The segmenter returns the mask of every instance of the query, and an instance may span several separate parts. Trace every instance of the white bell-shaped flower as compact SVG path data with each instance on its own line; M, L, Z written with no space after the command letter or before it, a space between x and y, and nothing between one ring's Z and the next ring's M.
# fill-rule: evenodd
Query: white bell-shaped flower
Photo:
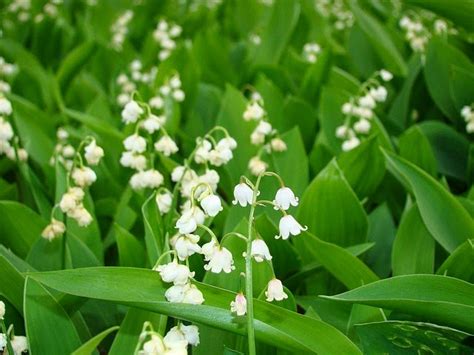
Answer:
M162 354L165 354L167 349L166 348L162 339L158 336L154 334L152 334L150 339L143 344L143 350L142 350L138 353L142 355Z
M194 284L189 283L184 285L174 285L165 291L165 296L168 301L174 303L200 304L204 303L204 298L202 293Z
M104 151L101 147L97 145L97 144L94 138L85 148L84 151L85 151L84 155L86 160L88 164L93 165L98 165L100 161L104 155Z
M257 176L265 172L268 166L268 164L262 160L259 156L254 156L256 157L251 158L249 162L248 167L251 173L255 176Z
M382 79L383 80L387 82L391 80L392 80L393 76L394 75L390 72L384 69L383 69L379 72Z
M374 99L370 93L366 95L359 98L358 100L358 104L363 107L371 109L375 108L376 104L375 100Z
M203 223L205 219L205 216L202 210L198 207L192 207L186 210L176 222L176 227L179 231L179 233L184 234L191 234L197 229L197 225Z
M196 150L194 157L195 162L199 164L200 164L204 163L208 161L210 157L210 152L212 148L212 144L207 140L203 140L200 144L198 148Z
M256 102L253 102L248 104L245 111L243 115L244 120L248 121L253 120L259 120L263 118L265 114L265 110Z
M72 218L76 221L79 226L84 227L88 226L93 220L92 216L83 205L79 205L79 206L68 213L68 216Z
M282 152L287 150L287 146L285 142L280 138L276 137L278 138L273 138L270 142L271 149L274 151L278 152Z
M178 234L172 238L170 242L172 246L176 252L179 259L184 260L190 256L196 253L201 253L201 248L198 243L200 238L199 236L194 234L190 234L180 235Z
M279 235L274 237L277 239L281 238L280 237L284 240L288 239L290 235L294 236L299 235L302 231L306 231L308 227L304 227L299 224L293 216L289 215L285 215L280 219L279 226Z
M242 207L246 207L247 205L251 205L253 201L253 190L246 184L242 182L235 186L234 191L234 199L232 202L235 206L238 202Z
M255 260L257 262L262 262L265 260L271 260L272 258L269 249L264 240L260 239L256 239L252 241L251 248L251 255ZM244 255L245 257L245 252Z
M172 138L167 135L165 135L159 139L154 145L156 151L161 152L164 156L169 156L177 152L178 152L179 149L175 142Z
M349 139L344 141L342 145L342 150L345 151L349 151L355 148L360 145L360 140L356 137L355 136L350 138Z
M14 134L13 128L12 128L11 124L7 121L5 121L0 115L0 140L4 141L8 141L13 138Z
M163 124L165 123L166 119L164 116L158 116L151 114L143 121L142 126L149 134L152 134L160 129Z
M122 111L122 120L123 120L125 124L136 123L140 115L144 112L143 108L141 108L137 102L132 100L133 101L131 101L127 103Z
M223 209L220 198L216 195L212 194L203 198L200 202L202 208L206 214L212 217L216 216L219 212L223 210Z
M188 266L178 263L176 259L171 262L167 264L157 266L156 270L159 272L161 277L164 282L171 283L175 285L183 285L187 284L189 279L193 277L195 273L190 271Z
M50 241L54 239L59 236L63 235L66 229L65 224L61 221L52 218L51 223L47 226L45 228L42 232L42 237Z
M163 177L161 173L156 170L152 169L144 171L140 171L131 176L130 184L133 190L138 190L146 188L151 188L153 189L159 187L163 182Z
M73 188L69 188L67 192L63 195L60 201L59 206L62 212L67 213L75 209L81 204L84 197L84 192L81 188L75 187L71 187Z
M297 206L298 204L298 199L290 188L286 187L281 187L277 192L275 198L273 202L275 206L275 209L289 210L290 206Z
M123 143L126 150L131 152L138 153L143 153L146 149L146 142L145 138L142 137L137 134L133 134L125 139Z
M156 195L155 200L157 204L160 214L165 214L169 212L172 206L172 201L173 197L170 191L166 190L167 191L158 192Z
M72 176L71 174L73 180L76 185L83 188L87 187L91 185L96 181L97 177L95 173L91 168L85 166L81 168L75 168L72 173Z
M284 292L283 285L281 281L275 278L271 280L270 280L268 284L267 289L265 292L266 299L269 303L275 300L280 301L288 298L288 295Z
M3 320L4 318L6 309L5 308L5 303L2 301L0 301L0 320ZM1 346L0 349L2 349Z
M386 100L387 96L387 91L385 87L383 86L379 86L376 88L371 88L369 92L370 92L370 94L374 99L375 100L379 102L383 102Z
M142 170L146 168L147 161L145 156L140 154L135 153L126 151L122 153L122 155L120 159L120 163L122 166L131 168L137 170Z
M237 144L236 140L229 136L222 139L217 143L217 147L218 147L221 149L228 149L233 150L237 148Z
M210 271L214 273L219 273L223 271L226 273L230 273L231 271L235 269L233 257L231 252L227 248L217 245L213 239L211 242L207 243L202 247L202 251L205 256L205 260L209 262L204 267L205 270Z
M231 305L231 312L238 314L236 315L238 316L242 316L246 314L247 310L247 301L245 297L242 293L238 293L235 298L235 300L231 302L230 307Z
M199 330L197 326L193 325L186 326L186 325L181 324L170 329L164 338L164 342L167 347L171 348L175 348L176 344L180 345L183 341L187 346L189 344L195 346L199 345Z
M370 122L366 119L364 118L359 119L354 125L354 130L358 133L362 134L366 134L369 133L371 126Z
M6 97L0 96L0 115L9 116L12 112L13 111L11 103Z

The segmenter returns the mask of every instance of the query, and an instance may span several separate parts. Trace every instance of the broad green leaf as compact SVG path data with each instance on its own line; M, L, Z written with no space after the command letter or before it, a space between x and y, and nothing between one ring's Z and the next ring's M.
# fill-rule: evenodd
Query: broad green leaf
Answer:
M334 276L345 285L349 290L378 280L378 276L360 260L348 251L340 246L326 242L307 232L295 238L303 239L304 245L308 248L311 255Z
M402 56L393 42L389 34L382 24L374 17L363 10L353 2L352 10L355 16L356 21L366 35L375 51L386 66L386 69L398 75L405 76L407 72L406 64Z
M144 267L146 263L146 259L145 251L142 245L135 236L125 229L116 223L114 226L114 233L117 244L119 256L119 262L120 266L140 267Z
M133 354L137 344L145 322L149 322L153 325L155 330L162 334L163 334L166 328L166 323L167 317L156 313L136 308L129 308L111 347L109 355Z
M68 231L66 238L67 247L67 251L70 256L72 267L75 268L101 266L101 263L90 249L83 241L72 233Z
M24 283L24 278L20 272L4 255L0 255L0 294L8 300L16 309L20 314L23 312L23 302L22 302Z
M472 97L474 96L474 75L470 69L463 68L456 66L452 66L451 70L450 85L450 93L455 107L458 111L460 113L462 109L465 105L470 105L472 101Z
M80 347L70 354L73 355L88 355L93 354L96 350L96 349L105 338L110 334L114 332L120 328L119 326L116 326L109 328L98 334L88 341L80 346Z
M474 32L474 26L471 15L474 11L474 1L470 0L452 0L448 2L441 0L432 0L428 1L420 0L403 0L406 4L418 6L447 18L455 23L455 24L463 27L470 32Z
M56 301L50 293L39 283L31 278L27 277L25 284L24 303L24 311L26 330L29 346L30 353L35 354L59 354L57 355L69 354L81 345L80 339L72 321L62 307Z
M271 16L268 23L265 27L262 37L262 42L257 51L254 61L254 65L269 64L277 64L289 40L298 20L300 13L300 6L299 2L291 1L277 1L272 8Z
M427 353L437 354L460 353L470 353L474 351L473 347L466 344L471 335L451 328L428 323L424 323L403 321L387 321L356 325L356 330L361 342L362 348L365 354L372 355L384 353L397 355Z
M246 330L236 320L229 310L229 303L236 297L234 293L203 284L196 284L205 297L205 305L172 304L166 301L164 297L165 290L168 286L163 285L159 277L155 271L150 270L127 268L106 267L77 270L67 270L55 272L33 274L34 278L48 286L61 291L83 297L103 299L118 303L130 305L172 316L182 319L212 326L239 334L246 334ZM331 326L323 322L294 313L268 303L255 300L255 328L257 340L272 345L290 350L314 353L328 353L341 352L347 354L361 354L356 346L341 333Z
M283 116L285 119L282 129L277 128L282 132L289 130L297 126L303 139L306 150L310 150L314 143L317 123L317 119L316 110L306 101L294 96L289 96L285 101L283 109Z
M81 44L74 49L62 60L61 65L58 70L56 77L59 85L63 92L67 92L66 91L70 83L74 78L80 71L84 66L93 54L95 50L96 45L93 41L89 41Z
M460 114L456 108L452 98L446 91L450 87L451 75L451 67L454 65L472 71L473 66L467 56L455 47L448 44L445 40L438 38L433 38L429 43L426 54L426 63L424 69L424 75L428 90L435 103L446 116L454 122L460 118Z
M19 256L25 258L35 241L40 237L42 231L47 224L42 218L33 211L24 205L17 202L9 201L0 201L0 243L1 243L12 249L13 252Z
M300 92L300 96L309 101L314 100L314 104L317 102L316 99L318 96L321 88L328 76L332 58L331 59L331 54L328 50L324 50L318 57L317 62L311 65L306 72L301 85Z
M142 206L142 211L145 234L145 241L149 264L153 267L159 257L165 250L166 246L166 242L163 229L163 221L159 212L155 199L155 193L152 193Z
M41 271L56 270L62 269L67 266L72 267L72 262L70 253L65 250L64 245L65 247L64 238L68 237L64 234L62 237L49 241L41 237L37 238L37 239L32 246L25 260L36 269Z
M429 141L420 128L415 125L403 133L403 134L399 139L399 144L400 156L418 166L432 176L436 178L437 170L437 162L433 152Z
M474 233L474 222L469 214L463 207L460 202L453 197L442 185L422 170L410 163L390 153L384 152L388 164L387 167L398 179L397 174L401 175L409 185L417 201L421 216L428 230L433 236L447 251L451 252L468 238L472 237Z
M474 260L474 245L472 239L468 239L468 240L457 248L444 262L438 269L437 274L450 276L454 277L473 283L474 281L474 271L472 267Z
M320 172L306 190L301 199L301 203L298 209L298 219L303 225L307 225L310 232L325 241L339 245L344 247L365 242L367 238L368 221L365 212L352 189L350 187L337 163L333 159L324 170Z
M474 285L452 277L432 275L407 275L394 277L378 281L335 296L323 296L326 298L343 302L362 304L394 310L412 315L419 319L449 326L469 332L473 332L474 326L472 320L474 316Z
M343 152L339 157L337 161L347 180L360 199L370 195L375 191L385 175L385 165L384 158L380 151L377 139L373 137L361 143L357 148L356 148L348 152Z
M394 276L410 274L420 274L424 273L429 274L433 273L434 268L435 246L434 239L424 224L417 205L415 204L406 211L401 220L393 246L392 257L392 271Z

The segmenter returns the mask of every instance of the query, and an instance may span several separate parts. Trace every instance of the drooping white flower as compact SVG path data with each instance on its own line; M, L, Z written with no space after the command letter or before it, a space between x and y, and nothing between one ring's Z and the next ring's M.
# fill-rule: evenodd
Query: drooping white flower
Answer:
M6 97L0 96L0 115L8 116L11 115L12 111L12 107L11 103Z
M209 163L215 166L221 166L228 163L233 157L233 154L231 149L224 147L220 146L216 146L215 149L211 150L209 154Z
M219 147L222 149L228 149L233 150L237 148L237 142L231 137L229 136L222 139L217 143L217 147Z
M168 301L172 303L202 304L204 302L204 298L201 291L194 285L190 283L183 285L174 285L165 291L165 296Z
M343 104L341 109L344 114L347 115L352 113L353 111L353 105L354 104L347 102Z
M250 159L248 166L249 169L251 173L255 176L257 176L265 172L268 166L268 164L262 160L259 156L254 156L254 157Z
M280 138L276 137L277 138L273 138L270 142L270 145L272 150L278 152L282 152L287 150L287 146L285 142Z
M275 196L275 198L273 202L275 205L275 209L277 209L288 210L290 206L297 206L298 204L298 199L290 188L286 187L281 187L277 192Z
M253 190L246 184L242 182L235 186L234 191L234 200L231 202L235 205L239 202L240 206L245 207L252 204L253 200Z
M253 120L259 120L263 118L265 114L265 110L256 102L253 102L248 104L245 111L243 115L244 120L248 121Z
M386 82L392 80L393 76L394 75L390 72L384 69L383 69L379 72L382 79L383 80Z
M75 154L75 149L71 145L67 145L62 148L62 153L63 157L68 158L72 158Z
M235 269L232 253L226 248L216 244L213 239L212 241L203 245L202 249L205 259L209 263L204 266L204 270L210 271L214 273L219 273L223 271L226 273L230 273L231 271Z
M155 115L151 114L143 121L142 126L149 134L152 134L160 129L165 122L166 120L165 116L157 116Z
M77 187L71 187L62 197L59 204L61 211L65 213L68 213L75 209L81 204L84 197L84 191L81 189Z
M28 351L28 342L26 337L24 336L14 336L11 340L11 344L15 355L20 355Z
M349 151L355 148L360 145L360 140L356 137L355 136L350 138L349 139L344 141L342 145L342 150L345 151Z
M158 110L163 108L164 104L163 98L160 96L153 96L149 101L150 108L151 107L155 109L159 109Z
M146 149L146 142L145 138L135 133L135 134L131 135L125 139L123 143L126 150L131 152L138 153L143 153Z
M68 216L72 218L77 222L79 226L84 227L88 226L93 220L92 216L82 204L68 213Z
M120 160L120 164L125 167L129 167L136 170L142 170L146 168L147 162L146 157L143 155L131 152L123 152L121 157Z
M245 297L242 293L238 293L235 298L235 300L231 302L230 307L231 305L231 312L238 314L236 315L238 316L242 316L246 314L247 310L247 301Z
M125 124L136 123L140 115L144 113L143 107L142 109L137 102L132 100L126 104L121 114L123 120Z
M198 178L199 182L205 183L209 185L212 189L214 191L216 191L220 178L219 174L215 170L211 169L207 169L205 173Z
M180 328L184 335L189 345L195 346L199 345L200 341L199 336L199 329L197 326L193 325L188 325L188 326L181 324Z
M99 164L100 161L104 155L104 151L101 147L96 144L96 140L94 139L85 147L84 151L85 151L84 155L87 162L91 165L95 165Z
M66 229L66 228L63 222L52 218L51 223L45 227L45 228L42 232L42 237L49 241L53 240L54 239L59 236L63 235Z
M290 235L294 236L299 235L302 231L306 231L308 227L303 227L297 222L293 216L289 215L285 215L280 219L279 226L279 235L275 236L276 239L279 239L280 237L284 240L288 239Z
M178 263L176 259L171 262L167 264L157 266L156 270L159 272L161 277L164 282L171 283L175 285L184 285L188 283L189 279L194 277L195 273L190 271L188 266Z
M199 164L200 164L204 163L208 161L210 156L210 152L212 148L212 144L207 140L203 139L201 143L200 141L199 147L196 150L194 157L195 162Z
M275 278L271 280L270 280L268 284L267 289L265 292L266 299L269 303L275 300L277 301L281 301L288 298L288 296L284 291L283 286L281 281Z
M171 239L170 243L176 252L179 260L185 260L190 256L196 253L201 253L201 248L198 243L200 236L193 234L188 234L182 235L178 234Z
M212 217L216 216L219 212L223 210L223 209L220 198L216 195L212 194L203 198L200 203L202 208L206 214Z
M0 301L0 320L3 320L5 315L5 303L2 301ZM0 350L2 349L0 346Z
M163 176L159 171L152 169L149 170L139 171L133 175L130 180L130 184L133 190L138 190L148 188L156 188L160 186L163 182Z
M201 224L204 222L205 218L204 212L198 207L194 206L184 211L180 218L176 221L176 227L179 231L179 233L184 234L190 234L194 232L197 228L197 224Z
M354 125L354 130L358 133L365 134L369 133L371 126L370 122L366 119L364 118L359 119Z
M370 94L374 99L375 101L380 102L384 102L386 99L388 94L386 88L383 86L379 86L376 88L371 88L369 92L370 92Z
M160 152L166 156L170 156L170 155L175 153L178 151L178 147L172 138L167 135L165 135L159 139L154 145L156 151Z
M256 239L252 241L251 248L251 255L255 260L257 262L262 262L265 260L271 260L272 258L269 249L264 240L260 239Z
M363 107L371 109L375 108L376 104L375 100L374 99L370 93L366 95L359 98L358 100L358 104Z
M152 334L150 339L143 344L143 348L144 349L139 352L140 355L151 355L164 354L166 353L166 349L162 339L158 336L154 334Z
M346 137L348 134L350 130L346 125L341 125L336 128L336 137L341 139Z
M11 140L13 138L14 134L13 129L11 125L8 121L5 121L0 115L0 140L7 141Z
M172 204L172 201L173 197L170 191L166 190L166 191L157 193L155 198L160 214L165 214L169 212L171 208Z
M185 97L185 94L183 90L179 89L175 90L172 93L173 98L177 101L180 102L184 101Z
M199 345L199 330L197 326L193 325L186 326L186 325L181 324L170 329L164 338L164 342L167 347L174 348L176 344L180 345L184 341L186 346L189 344L195 346Z
M80 167L74 169L71 176L73 180L76 185L83 188L87 187L91 185L96 181L97 177L95 173L91 168L85 166L81 168L78 168Z

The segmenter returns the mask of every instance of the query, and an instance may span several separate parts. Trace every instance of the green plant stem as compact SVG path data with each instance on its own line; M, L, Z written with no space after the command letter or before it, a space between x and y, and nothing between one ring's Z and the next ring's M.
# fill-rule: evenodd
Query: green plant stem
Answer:
M247 310L247 327L248 339L249 355L256 355L255 335L253 317L254 319L253 310L253 290L252 259L251 255L252 237L252 232L254 220L255 209L257 205L257 198L260 181L263 175L260 175L257 179L257 181L253 189L253 197L249 215L248 228L247 249L245 259L245 270L246 280L245 284L246 288Z
M6 337L8 354L14 354L13 348L8 334L6 325L4 320L2 318L0 321L0 326L2 331L5 336Z

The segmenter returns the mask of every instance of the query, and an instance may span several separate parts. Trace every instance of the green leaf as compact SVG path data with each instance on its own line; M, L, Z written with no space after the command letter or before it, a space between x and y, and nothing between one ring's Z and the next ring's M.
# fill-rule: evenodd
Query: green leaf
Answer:
M16 267L4 256L0 254L0 294L8 300L16 309L20 314L23 313L23 304L22 300L24 284L24 277Z
M448 2L441 0L432 0L428 1L422 0L403 0L407 4L417 6L433 12L450 20L457 25L463 27L470 32L474 32L474 24L472 20L472 13L474 13L474 0L452 0Z
M14 253L23 258L27 255L35 241L40 237L42 231L47 224L42 218L33 211L24 205L17 202L9 201L0 201L0 242L11 248Z
M155 198L156 193L152 193L148 199L145 202L142 207L143 220L145 232L145 239L146 249L148 256L149 264L153 266L159 257L165 250L166 246L162 227L163 221L159 212Z
M474 262L474 245L472 239L468 239L468 240L457 248L443 263L438 269L437 274L450 276L454 277L473 283L474 281L474 270L472 266Z
M396 74L403 76L407 75L407 69L406 64L402 56L393 42L389 34L383 25L379 23L379 21L371 15L366 12L354 3L353 2L352 10L358 24L369 40L372 46L388 70Z
M58 83L63 92L65 93L70 83L85 65L95 51L96 45L94 41L89 41L81 44L75 48L61 61L61 65L58 70L56 77Z
M300 6L299 2L291 1L277 1L272 7L271 15L269 21L266 25L262 37L262 44L258 47L254 62L255 65L268 64L277 64L289 40L298 20L300 12Z
M472 320L474 316L474 285L451 277L432 275L407 275L381 280L335 296L322 296L326 298L343 302L362 304L395 310L412 315L420 319L470 332L474 332L474 324Z
M393 244L392 261L392 270L394 276L410 274L432 274L434 269L435 245L433 237L424 224L417 205L415 204L409 208L403 216L399 226L395 240Z
M337 163L334 159L324 170L320 172L303 194L300 205L298 209L298 219L303 225L307 225L310 232L325 241L333 243L343 247L365 242L367 238L368 221L365 212L355 194L350 187Z
M403 133L403 134L399 139L399 144L400 156L418 166L432 176L436 178L437 170L437 162L433 152L429 141L419 126L415 125Z
M395 355L428 353L437 354L460 353L470 353L474 351L473 347L466 344L469 339L470 335L451 328L439 326L434 324L403 321L387 321L356 325L356 331L359 336L364 354L372 355L386 353Z
M451 252L468 238L472 237L474 233L474 223L470 215L463 207L460 202L453 197L442 185L426 173L417 167L403 159L397 157L393 154L384 152L388 164L388 168L398 179L398 175L402 176L409 185L413 192L417 201L421 216L428 230L433 236L447 251Z
M39 283L31 278L27 277L25 284L24 305L24 310L26 330L29 346L30 353L35 354L57 354L59 355L68 354L81 345L80 339L72 321L64 310L55 300L49 292Z
M72 352L71 355L88 355L92 354L104 339L110 334L114 332L119 329L119 326L114 326L110 328L109 328L98 334L79 347L79 348Z
M300 92L300 96L309 101L317 102L316 98L317 98L321 88L324 82L328 76L331 63L331 53L327 50L323 50L319 56L317 62L309 66L308 70L306 72L301 85Z
M137 238L128 231L116 223L114 226L115 238L116 238L119 256L119 262L120 266L140 267L144 267L146 263L145 261L146 259L145 251L142 245Z
M96 298L134 306L182 319L215 327L242 335L246 334L245 327L242 327L229 310L229 304L235 298L235 294L209 285L197 284L205 299L205 305L175 304L167 302L164 297L164 293L167 287L163 284L155 271L142 269L107 267L76 270L68 270L44 273L37 273L31 276L49 287L82 297ZM272 345L294 351L316 353L329 353L340 352L346 354L361 354L356 346L341 333L331 326L323 322L294 313L268 303L254 300L256 340Z

